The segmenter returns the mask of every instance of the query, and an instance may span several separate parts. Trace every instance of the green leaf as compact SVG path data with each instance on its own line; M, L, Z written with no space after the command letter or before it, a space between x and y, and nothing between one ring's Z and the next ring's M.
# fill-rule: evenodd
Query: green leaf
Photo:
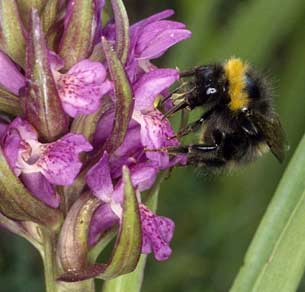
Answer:
M122 0L111 0L112 7L114 14L115 23L116 31L116 43L115 50L118 57L121 61L122 64L125 64L127 60L129 48L129 23L128 16L126 10L126 9Z
M95 13L94 14L95 8L94 1L90 0L85 1L81 0L75 0L73 7L68 8L72 10L71 15L66 28L63 35L60 46L59 51L59 55L64 59L65 65L65 69L68 69L78 62L88 57L92 49L92 41L95 31L94 29Z
M18 178L14 174L8 164L1 148L0 149L0 211L9 218L22 221L32 221L47 226L47 227L56 229L61 223L62 219L62 215L59 210L49 207L39 200L32 196Z
M45 6L46 4L49 0L17 0L17 4L24 24L25 24L28 29L31 15L31 10L33 9L37 9L39 14ZM4 1L9 2L11 1L8 1L4 0Z
M87 266L88 239L88 235L91 219L95 210L99 207L102 202L98 199L89 193L85 193L75 202L69 211L61 230L58 243L58 255L61 265L63 271L75 270L80 271Z
M105 281L102 291L105 292L130 292L128 291L136 292L140 292L141 290L142 285L144 276L144 271L147 258L147 255L141 255L138 264L136 268L133 272L123 275L111 280Z
M141 231L140 216L138 206L137 197L132 185L129 171L127 167L123 167L124 197L123 209L119 233L117 237L112 256L108 264L88 264L86 268L76 267L72 265L66 266L65 273L59 277L59 280L69 282L73 282L87 279L95 277L103 279L111 279L123 274L131 272L135 269L141 253ZM74 256L77 257L77 252Z
M26 73L27 79L31 81L28 82L25 94L23 98L23 106L26 118L39 132L47 141L52 141L67 131L68 122L68 118L63 109L57 90L49 62L48 51L42 30L37 10L33 10L30 24L31 28L28 40L26 58Z
M43 31L47 34L49 30L54 24L58 16L60 5L60 0L49 0L44 7L42 12L41 15L42 27L43 25Z
M142 254L135 270L129 274L123 275L114 279L106 281L103 286L103 292L127 292L131 291L136 292L140 292L142 285L144 276L144 272L146 263L147 255ZM148 191L143 194L143 199L145 203L151 210L155 212L157 208L158 195L160 189L160 185L164 179L168 175L167 171L163 171L159 176L152 188Z
M305 136L304 136L280 182L275 194L264 216L245 257L244 264L236 278L230 291L234 292L255 291L260 292L279 291L292 292L296 290L305 268L305 180Z
M1 0L0 3L0 48L17 63L24 68L25 62L25 40L24 31L15 0L5 1L7 0Z
M117 55L109 43L105 38L102 38L102 43L105 54L109 68L110 75L114 83L114 90L116 98L115 113L114 123L113 127L112 132L109 139L106 143L106 150L110 153L114 152L123 142L127 131L129 122L131 118L132 113L134 104L133 95L132 89L125 71L122 64L119 59Z

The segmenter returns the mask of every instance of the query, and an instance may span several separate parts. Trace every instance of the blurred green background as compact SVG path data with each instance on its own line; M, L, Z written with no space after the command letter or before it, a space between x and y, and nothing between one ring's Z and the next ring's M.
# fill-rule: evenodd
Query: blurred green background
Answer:
M193 34L192 38L171 49L161 60L162 67L177 67L185 69L197 65L220 61L232 56L237 56L247 60L265 74L272 80L275 94L275 104L285 130L290 147L285 164L280 165L271 154L267 154L253 164L225 175L214 177L193 168L175 169L163 185L160 196L158 214L173 218L176 223L175 236L172 243L173 254L168 262L159 263L149 256L144 283L143 292L165 291L170 292L217 292L228 291L242 263L244 255L265 210L273 194L284 169L304 132L305 124L305 0L188 0L163 1L159 0L124 0L130 16L131 23L166 8L174 8L176 12L175 19L185 22ZM42 264L37 253L27 242L1 230L0 253L0 270L1 292L21 291L38 292L44 291ZM299 290L305 292L305 279Z

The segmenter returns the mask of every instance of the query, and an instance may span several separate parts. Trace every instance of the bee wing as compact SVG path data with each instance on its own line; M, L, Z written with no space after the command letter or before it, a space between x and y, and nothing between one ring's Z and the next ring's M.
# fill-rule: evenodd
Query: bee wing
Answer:
M277 115L273 115L273 117L271 118L266 118L264 115L256 114L254 118L255 121L254 121L257 126L264 137L271 151L277 159L281 162L283 161L285 157L285 153L288 148L288 144L286 138L286 136L282 127L279 119Z

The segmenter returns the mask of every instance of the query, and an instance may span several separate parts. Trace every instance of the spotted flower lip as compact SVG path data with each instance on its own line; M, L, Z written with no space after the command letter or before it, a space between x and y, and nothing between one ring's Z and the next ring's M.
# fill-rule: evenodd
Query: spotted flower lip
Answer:
M71 134L67 134L60 139L54 142L45 144L38 142L38 138L36 130L27 122L17 117L8 127L3 139L3 145L4 151L12 168L17 176L23 173L40 173L51 183L57 185L70 185L74 180L82 165L79 160L78 155L80 152L92 150L92 147L82 135Z
M152 212L144 205L140 203L140 212L142 227L142 253L146 254L152 252L154 253L156 260L161 261L168 259L172 252L169 244L172 239L175 227L174 223L171 219L161 216L157 216Z
M101 97L111 90L112 86L111 82L106 77L106 71L104 67L101 63L88 60L83 60L76 64L65 74L60 74L59 72L53 71L56 81L58 91L64 110L72 117L82 114L89 114L95 112L99 106Z

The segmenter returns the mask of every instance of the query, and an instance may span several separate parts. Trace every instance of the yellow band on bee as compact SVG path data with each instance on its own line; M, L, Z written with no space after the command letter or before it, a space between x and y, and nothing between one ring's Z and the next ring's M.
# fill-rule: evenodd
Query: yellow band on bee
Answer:
M248 106L249 101L249 97L245 89L246 85L245 74L248 68L247 64L236 58L230 58L224 65L225 74L228 80L229 84L229 89L228 91L230 99L229 107L232 111L236 111L243 108Z

